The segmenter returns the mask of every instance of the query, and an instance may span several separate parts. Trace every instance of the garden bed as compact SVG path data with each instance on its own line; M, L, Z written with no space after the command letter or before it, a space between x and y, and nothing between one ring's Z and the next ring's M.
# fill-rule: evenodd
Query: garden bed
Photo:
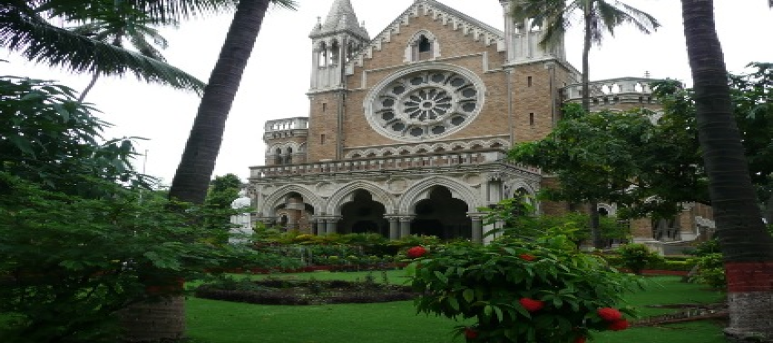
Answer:
M249 303L273 305L301 305L386 302L408 300L414 299L417 295L410 287L365 281L317 280L294 280L282 279L246 280L236 281L232 280L199 286L194 293L196 297L209 299Z

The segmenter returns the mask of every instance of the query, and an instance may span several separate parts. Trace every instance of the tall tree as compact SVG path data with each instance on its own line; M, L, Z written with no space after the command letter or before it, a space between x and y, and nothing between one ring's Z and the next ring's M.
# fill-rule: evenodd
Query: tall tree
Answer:
M204 92L196 117L169 192L170 199L197 204L204 202L222 140L226 122L232 104L239 87L242 75L259 34L266 11L271 3L293 9L295 4L292 0L240 0L217 61ZM157 330L152 336L147 334L148 326L157 327L150 319L134 315L129 335L148 340L180 339L184 332L184 325L177 319L184 318L184 302L179 298L172 298L165 302L143 304L141 311L145 313L152 312L169 322L178 324L173 329Z
M732 107L726 67L720 42L716 31L713 0L682 0L682 12L687 49L694 86L699 139L709 180L709 190L712 201L720 246L723 253L728 287L727 292L730 316L729 326L725 330L726 337L732 342L750 341L761 342L773 342L773 309L770 305L773 301L773 239L766 231L749 174L740 132L732 114Z
M656 30L661 24L652 16L620 1L600 0L522 0L516 2L512 9L512 15L515 20L522 21L527 19L531 20L532 27L541 27L544 31L544 36L540 43L543 47L552 46L563 43L563 38L568 28L570 28L577 11L581 14L580 18L583 25L584 40L582 58L582 106L586 113L590 113L590 76L589 57L591 46L601 44L605 31L614 36L614 29L623 24L631 24L642 32L648 34ZM591 216L591 223L593 243L596 248L602 248L602 242L599 230L599 218L597 210L597 199L587 199Z
M681 209L681 204L695 202L709 203L705 178L697 147L696 130L684 124L695 120L693 111L674 112L668 102L663 115L658 119L652 111L641 109L624 112L604 110L591 113L582 112L580 104L569 104L563 108L563 116L551 133L542 140L517 144L509 153L509 157L518 162L540 167L545 172L555 175L559 180L557 187L542 189L540 196L552 201L582 202L586 199L594 199L619 205L618 215L626 219L651 216L658 218L673 218ZM661 86L656 86L656 94L662 94ZM671 83L664 83L664 87L670 88Z
M270 3L288 8L294 8L295 4L293 0L240 0L238 6L219 56L203 95L196 117L170 189L170 198L182 201L200 204L204 202L221 144L226 122L234 99L238 90L242 75L259 34L263 19Z

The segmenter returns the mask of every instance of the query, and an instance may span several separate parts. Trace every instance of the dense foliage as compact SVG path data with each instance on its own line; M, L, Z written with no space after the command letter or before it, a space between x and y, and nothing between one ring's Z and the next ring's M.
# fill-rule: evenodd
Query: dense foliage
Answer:
M0 127L0 170L19 176L27 180L41 184L44 188L87 197L107 196L97 184L89 183L90 178L125 183L131 187L148 187L153 180L134 171L131 165L131 159L137 156L132 144L133 137L105 140L100 136L109 125L95 116L96 110L87 104L80 103L75 97L75 92L70 88L48 81L0 75L0 122L6 123Z
M131 159L136 155L130 139L104 140L99 135L107 125L92 114L93 109L77 101L69 88L44 81L2 76L0 80L0 114L7 125L0 128L0 276L0 317L10 319L0 329L3 342L35 343L40 342L114 342L122 332L118 322L121 310L134 303L181 293L181 280L192 280L217 267L282 265L287 259L242 246L212 244L208 242L209 232L201 226L206 212L186 204L173 204L184 211L169 211L170 202L146 188L148 178L132 169Z
M633 289L637 284L631 276L619 273L597 255L580 253L572 239L573 228L559 227L547 230L541 235L534 238L521 237L507 229L496 233L501 236L488 245L461 243L430 247L407 267L414 288L423 294L416 302L417 311L452 318L473 319L474 325L457 327L457 333L466 337L468 341L497 343L512 342L582 342L594 331L626 329L633 309L617 307L624 292Z

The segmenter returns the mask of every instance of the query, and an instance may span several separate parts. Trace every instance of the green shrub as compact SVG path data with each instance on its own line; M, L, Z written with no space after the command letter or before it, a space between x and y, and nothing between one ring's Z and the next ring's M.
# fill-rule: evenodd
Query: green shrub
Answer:
M628 269L635 274L640 275L642 270L651 265L662 262L663 258L656 253L652 252L646 245L635 243L621 245L617 250L622 260L623 267Z
M487 245L455 244L434 247L423 256L412 261L407 268L414 289L423 295L415 301L418 311L447 317L473 319L474 325L457 327L456 332L471 342L503 343L518 342L563 343L583 340L594 331L626 329L628 323L624 314L630 317L633 313L631 308L615 309L624 292L637 285L636 278L628 274L619 273L609 267L600 256L581 253L566 233L572 230L550 229L546 235L532 240L511 237L507 234Z
M697 272L690 279L691 282L695 282L705 284L715 289L720 290L726 289L726 279L723 261L721 253L710 253L699 257L695 258L695 262L697 265Z
M15 319L10 327L0 327L2 342L63 342L115 342L119 333L118 316L120 311L131 304L181 292L180 282L194 280L212 268L229 268L235 264L263 266L286 261L245 247L230 245L217 246L208 242L212 231L190 223L202 222L195 207L183 212L169 211L170 203L146 192L141 202L138 193L110 183L100 183L98 188L113 193L109 199L89 199L43 190L38 186L0 171L0 316L11 315Z

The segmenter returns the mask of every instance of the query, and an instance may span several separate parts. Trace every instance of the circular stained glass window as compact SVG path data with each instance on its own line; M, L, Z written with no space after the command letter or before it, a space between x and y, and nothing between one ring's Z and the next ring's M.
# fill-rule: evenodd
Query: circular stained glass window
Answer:
M376 87L366 99L366 115L371 126L383 135L403 141L420 141L439 138L457 131L472 121L482 108L484 90L482 84L475 74L460 68L449 66L447 70L418 70L399 73L387 79Z

